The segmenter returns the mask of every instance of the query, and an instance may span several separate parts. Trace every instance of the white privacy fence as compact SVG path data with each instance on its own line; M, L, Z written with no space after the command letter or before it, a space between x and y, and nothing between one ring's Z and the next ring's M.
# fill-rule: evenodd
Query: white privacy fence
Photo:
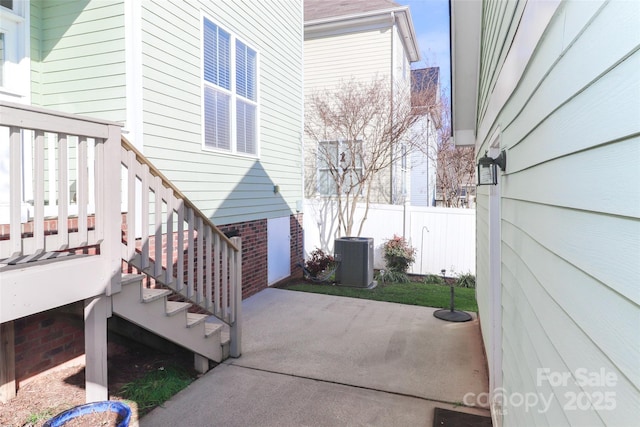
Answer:
M384 268L384 261L382 247L385 241L396 235L405 237L416 250L416 261L409 272L417 274L439 274L442 269L447 269L447 276L463 273L475 273L476 246L475 241L475 209L439 208L432 208L395 205L371 205L360 237L374 237L375 253L374 268ZM318 247L332 254L336 237L347 237L336 235L337 221L334 202L326 200L311 200L307 199L304 206L305 256ZM364 213L364 205L357 207L357 222Z

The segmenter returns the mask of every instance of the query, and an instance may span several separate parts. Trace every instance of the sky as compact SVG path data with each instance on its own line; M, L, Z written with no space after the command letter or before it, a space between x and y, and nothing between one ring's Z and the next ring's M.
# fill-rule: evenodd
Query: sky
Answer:
M421 61L413 65L412 68L421 68L425 66L440 66L440 71L441 83L450 99L450 55L449 50L450 46L449 39L449 0L395 0L396 3L409 6L420 51Z

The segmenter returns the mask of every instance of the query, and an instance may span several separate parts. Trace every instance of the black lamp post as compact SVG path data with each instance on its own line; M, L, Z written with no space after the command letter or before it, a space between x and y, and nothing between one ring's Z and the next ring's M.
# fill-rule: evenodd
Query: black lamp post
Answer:
M472 318L470 314L463 311L455 310L454 307L454 286L453 281L450 285L450 308L438 310L434 312L434 316L442 320L454 322L463 322L470 321ZM442 268L441 273L444 280L446 271L446 270Z
M501 154L496 159L488 157L487 153L478 161L477 170L477 185L496 185L498 179L497 166L499 166L501 171L506 171L506 151L502 150Z

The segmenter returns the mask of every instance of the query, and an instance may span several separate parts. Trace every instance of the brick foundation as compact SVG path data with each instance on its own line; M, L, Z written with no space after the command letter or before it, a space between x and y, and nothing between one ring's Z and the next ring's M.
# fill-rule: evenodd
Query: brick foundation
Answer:
M291 278L301 278L303 274L301 263L303 263L304 256L303 252L304 244L303 221L303 213L299 213L290 216L291 255L291 265L290 263Z
M79 302L23 318L14 321L15 344L15 370L16 380L18 384L28 378L62 364L84 354L83 303Z
M242 291L243 299L252 295L267 287L268 278L267 249L267 219L258 220L219 226L224 233L238 233L242 240Z

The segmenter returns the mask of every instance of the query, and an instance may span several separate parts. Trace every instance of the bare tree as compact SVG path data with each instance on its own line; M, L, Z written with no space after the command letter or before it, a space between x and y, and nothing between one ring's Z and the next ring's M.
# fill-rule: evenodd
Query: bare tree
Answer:
M409 88L391 87L381 78L369 82L349 81L341 83L336 90L318 91L309 96L305 108L305 133L316 151L316 190L336 202L337 232L345 236L353 235L357 203L365 203L365 212L358 225L356 235L360 235L367 216L375 181L379 175L386 172L413 148L414 143L411 139L409 130L419 117L412 110Z
M440 118L440 126L438 130L435 149L428 153L437 162L436 185L441 202L444 207L461 207L465 203L469 203L469 191L474 189L476 166L473 146L456 146L451 137L451 119L449 103L447 97L441 97Z

